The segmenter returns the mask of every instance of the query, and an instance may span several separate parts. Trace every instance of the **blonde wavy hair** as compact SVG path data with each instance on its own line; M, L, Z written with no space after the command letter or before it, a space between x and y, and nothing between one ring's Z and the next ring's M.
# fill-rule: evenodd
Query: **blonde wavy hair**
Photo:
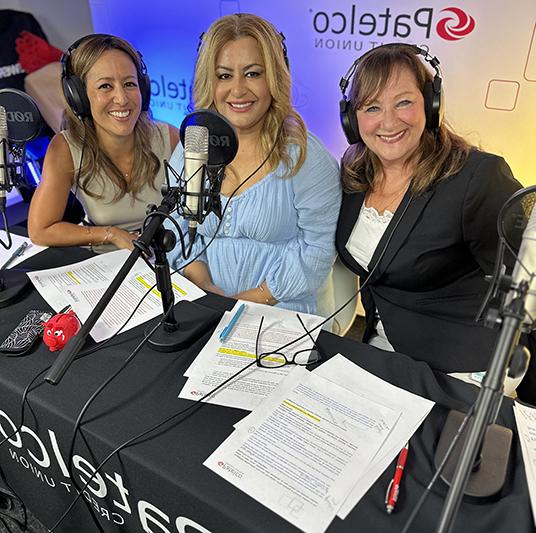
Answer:
M433 75L416 53L415 47L406 44L393 43L380 46L366 53L359 62L353 77L348 99L354 113L368 102L375 100L381 91L390 80L393 73L399 67L408 68L414 75L418 86L424 94L425 83L433 80ZM463 138L453 132L443 119L437 131L425 129L421 137L420 144L407 160L405 165L414 166L411 182L411 189L414 195L421 194L435 183L456 173L462 168L472 148ZM369 187L373 188L383 180L383 166L377 155L361 141L347 148L342 159L342 174L343 186L346 192L366 192Z
M72 139L83 151L83 159L79 172L75 169L76 186L95 199L101 197L89 190L91 183L98 180L101 171L117 186L118 191L113 201L117 200L129 193L136 199L142 187L149 185L156 190L155 178L160 168L161 163L156 155L150 148L153 135L161 134L147 111L141 111L134 129L134 153L133 172L128 182L123 174L99 144L93 118L78 119L68 105L64 114L63 125ZM143 72L141 58L137 51L125 40L111 35L101 35L97 34L86 37L70 55L68 69L70 75L78 76L85 85L88 72L103 53L109 50L119 50L127 54L134 63L139 80Z
M287 177L295 175L305 161L307 141L307 131L303 120L293 107L291 101L291 79L282 46L282 37L271 23L260 17L250 14L235 14L222 17L214 22L203 36L195 68L195 75L193 99L195 108L215 108L214 96L215 92L217 58L223 47L229 42L245 37L252 37L257 41L263 59L268 87L272 98L272 103L265 117L260 140L261 153L267 155L274 148L268 160L269 169L274 169L281 161L285 165ZM288 150L288 144L297 145L297 157L293 159Z

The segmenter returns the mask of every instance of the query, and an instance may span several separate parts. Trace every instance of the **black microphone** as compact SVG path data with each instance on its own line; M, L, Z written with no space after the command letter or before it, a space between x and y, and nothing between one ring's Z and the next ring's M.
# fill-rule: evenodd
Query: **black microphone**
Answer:
M474 409L474 414L470 417L461 442L454 448L441 477L451 485L439 519L437 531L441 533L450 531L455 520L464 493L474 497L489 497L499 493L506 480L512 436L512 431L495 423L502 400L506 374L515 379L521 378L527 367L530 354L520 343L520 335L522 331L530 332L534 327L536 308L535 288L536 274L536 215L534 209L536 202L536 185L517 191L506 201L498 215L497 228L500 240L514 255L519 248L512 277L502 276L498 290L508 290L505 305L498 310L494 319L500 327L494 348ZM439 467L447 453L464 417L462 413L451 411L444 426L436 451L435 464Z
M207 128L209 136L208 159L208 167L211 168L225 166L232 162L238 150L238 140L233 127L227 119L215 111L208 109L201 109L186 116L180 126L180 135L183 146L185 146L186 128L190 126L203 126Z
M180 136L184 149L184 172L182 177L178 176L180 196L177 208L179 214L188 221L190 237L193 241L198 223L202 223L207 215L212 211L221 218L221 206L219 198L219 192L223 178L223 171L225 166L233 161L238 149L238 140L233 127L228 120L218 113L208 109L202 109L189 114L185 117L180 127Z
M40 132L43 122L38 107L30 96L20 90L14 89L0 89L0 106L5 108L7 120L8 138L9 142L22 144L30 141L37 137Z
M0 109L3 109L0 119L0 213L5 230L8 236L8 244L0 240L0 244L6 248L10 248L12 243L5 207L7 192L19 184L24 172L25 151L24 144L38 136L41 129L42 121L40 112L31 97L21 91L14 89L0 89ZM16 269L3 271L0 275L0 308L16 301L29 285L29 279L24 272Z

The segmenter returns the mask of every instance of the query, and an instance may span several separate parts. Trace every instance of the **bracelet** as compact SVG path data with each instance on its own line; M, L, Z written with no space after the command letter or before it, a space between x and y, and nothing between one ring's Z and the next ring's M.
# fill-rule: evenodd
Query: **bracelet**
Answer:
M112 236L112 226L108 226L106 229L105 235L103 240L101 244L106 244L111 236Z
M88 242L88 246L92 246L91 232L91 228L88 226L83 226L84 230L86 231Z
M262 288L262 284L257 287L260 290L265 301L264 303L267 305L270 305L270 298L266 297L265 292L265 290L263 286Z

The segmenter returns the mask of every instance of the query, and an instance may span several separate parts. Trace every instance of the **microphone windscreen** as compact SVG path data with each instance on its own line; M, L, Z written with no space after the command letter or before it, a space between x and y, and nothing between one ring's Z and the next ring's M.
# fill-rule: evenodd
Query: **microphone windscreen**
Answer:
M209 131L206 126L191 125L186 128L184 139L184 152L204 153L208 153L209 137Z
M25 143L37 137L41 129L42 123L41 115L37 106L31 97L22 91L15 89L0 89L0 106L4 107L6 111L8 128L8 141L15 143Z
M184 147L186 127L195 126L203 126L207 128L209 133L209 149L208 166L224 166L232 162L238 150L238 140L233 127L228 120L218 113L212 110L206 109L200 109L186 116L183 121L180 127L180 133L181 141Z
M534 235L536 228L536 218L534 209L536 204L536 184L517 191L506 201L498 215L498 219L497 230L500 237L505 240L509 247L516 253L519 251L521 243L523 237L530 233Z
M512 279L517 288L524 280L528 285L528 292L524 300L525 316L523 324L524 330L529 332L536 329L536 209L536 186L530 186L515 193L509 198L500 211L498 219L498 229L499 235L517 255L516 261L512 275ZM508 302L513 296L519 294L510 292Z

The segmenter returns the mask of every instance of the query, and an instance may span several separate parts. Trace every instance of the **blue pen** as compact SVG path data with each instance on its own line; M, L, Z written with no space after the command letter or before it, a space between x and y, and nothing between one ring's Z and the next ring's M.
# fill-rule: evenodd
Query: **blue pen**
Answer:
M245 304L241 304L236 312L226 327L222 331L219 337L220 341L225 341L231 332L243 312L245 308Z
M24 241L12 254L8 259L0 268L0 270L4 270L13 263L13 261L24 254L25 250L31 245L26 241Z

